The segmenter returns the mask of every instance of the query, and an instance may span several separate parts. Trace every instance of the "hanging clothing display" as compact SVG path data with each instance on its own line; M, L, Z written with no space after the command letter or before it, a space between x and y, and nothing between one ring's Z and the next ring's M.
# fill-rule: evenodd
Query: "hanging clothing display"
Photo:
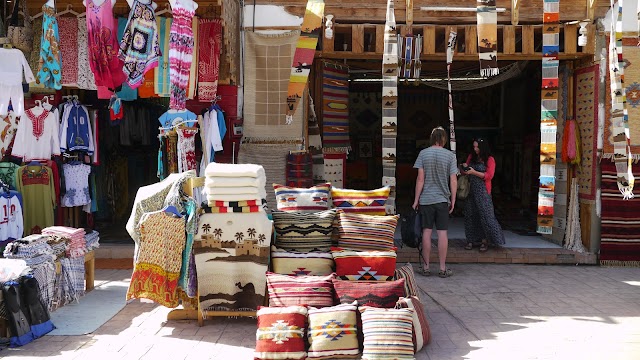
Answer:
M5 155L10 148L15 137L19 121L12 110L8 113L5 117L0 115L0 154L3 159Z
M138 88L132 89L130 85L125 81L122 85L121 90L116 93L117 97L124 101L135 101L138 97ZM126 27L127 27L128 19L120 16L117 20L118 30L118 42L121 43Z
M159 120L161 127L168 128L174 125L183 124L191 127L196 125L197 119L196 114L188 110L177 111L177 110L172 109L169 110L159 117L158 121Z
M196 91L198 75L198 62L197 64L198 54L199 50L197 46L199 39L199 21L198 17L194 15L192 19L192 25L193 43L194 45L192 53L192 60L191 65L189 71L189 79L187 89L187 99L194 99L196 95Z
M140 231L141 235L140 244L135 261L134 268L126 298L128 300L135 298L145 298L167 307L174 308L180 304L177 295L178 281L182 264L182 255L185 245L185 220L181 217L177 217L160 209L160 211L145 213L140 221Z
M187 2L192 6L188 8L184 4L185 0L176 0L175 5L172 9L173 22L171 26L170 43L170 77L171 85L170 108L180 110L185 109L187 97L187 89L192 60L193 49L194 45L192 25L192 20L195 13L195 9L193 9L193 1Z
M198 229L198 204L190 197L186 202L185 208L187 217L185 229L187 234L184 250L182 254L182 262L178 284L178 286L188 294L190 294L188 280L191 275L190 273L191 269L189 267L193 244L193 238Z
M168 171L170 174L174 173L178 173L178 153L177 144L178 136L176 131L170 131L168 134L167 149L166 154L167 152Z
M157 17L157 25L159 36L159 42L161 55L158 66L154 70L154 87L155 93L161 97L170 97L170 76L169 49L170 27L171 29L172 18L162 17Z
M65 180L65 186L66 190L61 202L61 206L68 207L82 206L90 203L91 199L89 191L89 175L91 171L91 167L88 165L80 163L69 163L63 165L63 169Z
M22 238L24 228L22 206L22 197L20 193L16 191L6 191L6 189L2 189L0 193L0 249L3 249L6 245L15 240Z
M198 123L202 132L200 133L203 153L200 166L200 174L204 174L205 169L208 164L214 161L215 157L215 151L223 151L223 144L222 140L225 136L227 131L225 118L222 109L216 104L204 111L204 115L198 116Z
M43 16L38 18L34 19L33 24L34 33L33 40L33 47L30 53L25 55L28 61L30 67L36 76L36 81L29 84L30 88L43 88L45 87L37 82L37 73L39 69L39 64L41 47L41 43L43 32L44 9L44 5L42 9Z
M154 11L151 0L134 0L119 48L118 56L124 63L123 71L127 77L127 83L134 89L140 86L143 81L144 74L150 70L158 66L158 60L161 55L158 36L158 31Z
M59 134L58 135L59 126L58 121L53 112L48 111L41 107L36 107L25 111L25 115L19 123L16 135L16 140L12 151L12 155L21 158L25 161L50 159L54 155L60 155Z
M52 170L48 167L40 165L26 165L18 168L17 181L17 190L23 195L24 235L39 234L45 228L54 225L54 207L56 200Z
M85 21L78 21L78 28L77 44L78 52L78 67L77 84L78 88L88 90L96 90L95 77L91 69L87 64L89 63L88 44L88 36L87 25Z
M62 56L60 52L60 46L59 27L54 8L49 7L45 4L42 8L43 14L42 32L40 41L41 45L39 49L39 61L37 71L37 77L36 82L48 88L59 90L62 88Z
M21 117L24 112L24 97L22 84L23 82L23 73L26 83L34 82L35 79L23 52L18 49L8 49L0 48L0 88L3 88L0 92L0 116L6 116L8 113L9 102L11 102L15 116Z
M77 86L78 74L78 24L79 20L78 17L72 16L62 16L58 18L59 33L60 35L59 49L62 57L62 79L61 81L64 86Z
M63 109L62 122L59 129L60 139L60 150L64 152L84 152L92 156L94 149L94 138L91 127L88 109L76 101L71 101L64 104Z
M159 96L155 92L154 76L154 72L147 72L144 76L143 83L137 88L138 92L138 98L153 98Z
M178 172L183 172L189 170L195 170L197 166L195 151L195 139L198 132L198 128L177 128L178 140L177 149L178 147Z
M104 0L100 5L96 5L93 0L86 0L87 9L86 13L86 17L89 39L88 45L89 53L89 61L99 92L99 98L108 99L113 91L123 83L126 77L122 70L123 66L123 62L117 56L118 51L117 34L115 20L113 16L111 2Z
M20 166L14 163L10 162L0 162L0 180L6 184L12 189L16 190L16 176L17 170Z
M212 20L206 19L200 19L199 27L198 54L198 99L201 101L213 101L216 97L217 93L220 65L220 57L222 45L222 19L216 19Z

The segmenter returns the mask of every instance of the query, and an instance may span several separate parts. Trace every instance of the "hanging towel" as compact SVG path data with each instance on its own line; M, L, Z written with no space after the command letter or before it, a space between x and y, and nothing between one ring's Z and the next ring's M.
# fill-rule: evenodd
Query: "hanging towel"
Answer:
M477 24L478 50L480 65L480 72L483 77L495 76L499 74L499 70L497 62L497 23L496 0L477 0Z

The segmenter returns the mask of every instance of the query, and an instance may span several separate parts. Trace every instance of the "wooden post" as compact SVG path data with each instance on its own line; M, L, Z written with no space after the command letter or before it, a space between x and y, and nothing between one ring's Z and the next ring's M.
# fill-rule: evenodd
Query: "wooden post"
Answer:
M503 28L503 54L515 54L515 36L516 34L514 25L505 25Z
M413 28L412 30L413 24L413 0L406 0L406 15L407 33L408 33L412 34L413 32Z
M530 25L524 25L522 28L522 53L528 55L535 53L534 34L534 26Z
M95 277L95 254L93 250L85 255L85 291L88 292L94 289Z
M575 24L572 25L566 25L561 29L564 33L564 54L577 54L577 29L579 26Z
M364 52L364 24L353 24L351 33L352 41L352 53L356 54L360 54Z
M376 25L375 30L376 28L375 45L375 53L378 54L383 54L384 52L384 32L385 26L383 25Z
M465 28L465 54L470 54L472 55L477 54L477 47L478 43L477 34L477 27L474 25L466 25Z
M595 4L596 0L586 0L586 19L593 20L594 20L594 16Z
M335 52L334 45L336 33L336 24L334 20L332 29L333 31L333 35L330 39L324 36L322 40L323 47L323 51L328 52ZM323 26L323 36L325 31Z
M423 27L424 39L424 43L423 54L428 55L435 54L436 46L436 27L433 25L426 25Z
M520 0L511 0L511 21L512 25L518 25L519 19L519 10Z

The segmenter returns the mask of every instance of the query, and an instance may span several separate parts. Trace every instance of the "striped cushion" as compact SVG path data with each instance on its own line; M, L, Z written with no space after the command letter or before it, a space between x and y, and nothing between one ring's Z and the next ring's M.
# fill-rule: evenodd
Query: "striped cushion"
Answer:
M367 307L359 307L362 314L362 324L364 336L362 359L372 360L375 359L397 359L399 360L408 359L414 360L414 348L412 340L412 309L383 309Z
M388 251L357 251L347 250L337 247L333 247L331 252L336 264L336 273L339 278L346 280L363 280L372 281L377 280L384 281L393 279L396 266L396 254L395 249Z
M414 297L419 298L419 289L416 283L415 278L413 267L409 262L407 264L395 270L394 279L396 280L401 278L405 279L405 297L416 296Z
M331 234L333 230L332 224L336 213L335 210L327 210L320 212L292 212L274 211L272 213L276 235L276 246L282 249L300 251L310 251L315 250L326 251L330 250L331 244Z
M307 320L307 308L303 306L293 306L289 307L272 308L270 307L260 307L257 313L257 322L256 345L254 355L254 359L258 360L269 359L305 359L307 354L305 350L305 332Z
M320 184L309 188L301 188L291 187L274 183L273 186L277 203L277 209L281 211L301 211L305 212L312 211L320 211L329 209L330 205L329 199L331 188L331 183Z
M414 348L416 352L419 351L430 342L430 330L423 304L422 304L418 298L411 296L412 297L400 298L396 305L396 309L405 308L413 309L412 321L413 323L413 336Z
M318 307L334 306L334 296L332 280L336 277L334 273L326 276L294 276L284 275L267 272L267 284L270 306L283 306L306 305Z
M398 215L386 216L377 216L340 212L338 214L339 223L338 228L339 235L338 246L342 248L356 250L389 250L394 248L394 235L398 221Z
M313 308L308 309L309 328L308 333L309 347L307 359L323 359L338 358L342 359L357 358L359 354L359 344L357 334L357 301L350 304L341 304L336 306L319 309Z
M390 187L384 187L374 190L357 190L333 188L331 190L331 196L334 207L344 210L345 212L366 214L371 215L385 215L386 213L385 207L390 191Z
M271 246L271 262L274 273L294 276L307 275L313 275L317 276L328 275L334 272L335 263L330 252L311 252L307 253L295 252L291 252Z
M357 299L359 306L370 306L384 308L394 308L398 299L402 296L404 289L404 279L393 281L378 282L374 281L350 281L334 279L333 283L336 295L341 303L351 303Z

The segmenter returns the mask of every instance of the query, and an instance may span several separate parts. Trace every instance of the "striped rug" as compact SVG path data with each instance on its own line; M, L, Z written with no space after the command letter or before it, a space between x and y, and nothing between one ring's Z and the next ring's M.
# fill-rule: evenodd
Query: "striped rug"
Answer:
M325 62L323 68L323 119L322 123L323 127L323 147L325 152L349 152L351 148L349 136L349 111L348 107L349 93L349 74L348 69L334 64Z

